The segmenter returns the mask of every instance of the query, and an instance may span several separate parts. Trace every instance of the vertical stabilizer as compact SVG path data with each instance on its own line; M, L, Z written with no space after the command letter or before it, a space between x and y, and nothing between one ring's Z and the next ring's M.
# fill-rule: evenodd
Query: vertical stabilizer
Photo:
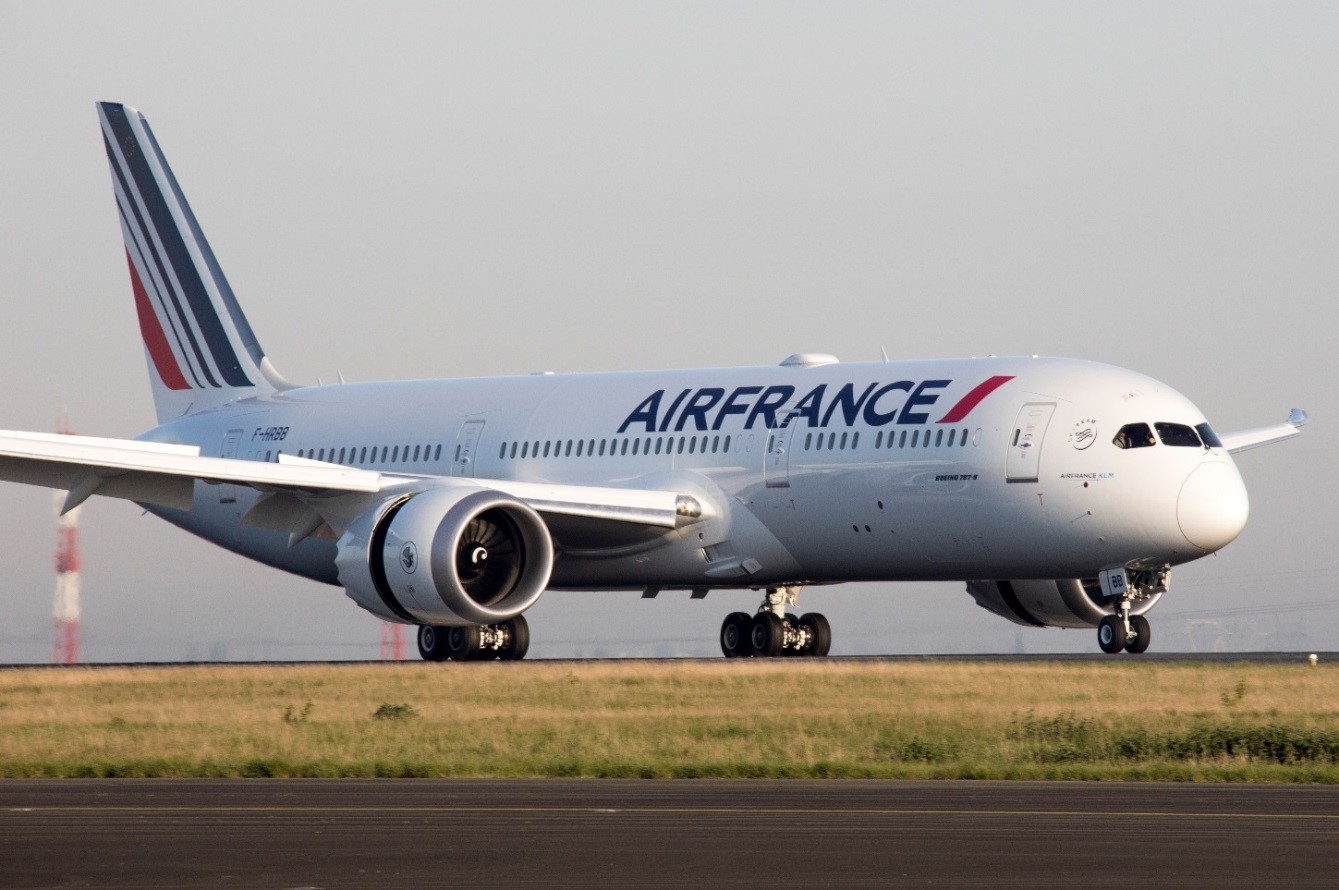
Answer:
M149 366L158 420L163 422L191 412L245 398L269 394L288 386L268 362L142 113L118 103L97 104L126 248L133 294Z

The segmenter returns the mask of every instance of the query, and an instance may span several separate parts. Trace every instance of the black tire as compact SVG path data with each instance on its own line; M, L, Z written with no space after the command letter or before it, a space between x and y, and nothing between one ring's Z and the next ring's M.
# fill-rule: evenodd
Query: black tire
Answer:
M1118 616L1109 615L1102 618L1098 627L1098 639L1099 645L1103 652L1110 654L1115 654L1120 652L1125 648L1126 638L1122 621Z
M752 618L750 630L750 640L754 656L762 657L773 657L781 654L783 649L784 635L784 623L780 617L771 612L762 612Z
M448 658L455 661L467 661L480 659L482 655L480 627L475 625L449 627L445 629L445 647Z
M1134 637L1126 643L1125 650L1132 654L1138 654L1146 651L1151 641L1151 626L1147 619L1140 615L1130 616L1130 622Z
M515 661L523 659L528 651L530 640L530 634L527 621L522 614L501 624L508 631L508 640L498 652L498 660Z
M825 616L819 613L806 613L799 619L799 623L810 631L812 643L802 654L814 657L824 657L828 655L831 645L832 637L829 623Z
M419 653L425 661L434 662L444 661L447 657L444 628L423 625L418 628L417 639Z
M752 655L752 648L750 640L750 633L752 618L745 612L733 612L726 616L722 624L720 632L720 642L723 654L726 658L746 657Z

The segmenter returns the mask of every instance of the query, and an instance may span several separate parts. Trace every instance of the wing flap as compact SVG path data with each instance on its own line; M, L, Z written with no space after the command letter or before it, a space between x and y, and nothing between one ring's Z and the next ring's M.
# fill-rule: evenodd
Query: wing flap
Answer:
M65 509L72 509L93 493L184 509L190 508L194 480L246 485L262 490L376 493L383 487L382 473L310 461L274 463L200 456L198 447L80 436L0 431L0 480L70 490Z
M191 507L197 481L248 486L264 494L243 517L242 524L289 532L293 544L308 536L337 537L352 518L389 490L411 493L428 485L494 489L517 498L542 514L598 524L612 521L668 531L703 516L698 499L672 490L601 487L385 473L283 455L277 463L201 456L198 447L67 435L0 431L0 480L67 490L66 511L97 494L185 510Z

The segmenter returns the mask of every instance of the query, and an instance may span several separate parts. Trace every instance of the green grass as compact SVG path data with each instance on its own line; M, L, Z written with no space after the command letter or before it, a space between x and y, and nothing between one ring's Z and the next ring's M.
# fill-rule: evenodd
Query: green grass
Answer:
M785 660L706 663L470 664L399 664L346 666L39 669L0 672L0 776L460 776L1024 778L1339 783L1339 672L1331 666L1139 663L1133 660L1075 664L863 663Z

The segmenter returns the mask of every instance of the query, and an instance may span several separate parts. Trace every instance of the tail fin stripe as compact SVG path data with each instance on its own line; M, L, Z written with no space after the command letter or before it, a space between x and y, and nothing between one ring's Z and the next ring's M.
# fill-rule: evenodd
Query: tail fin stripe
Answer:
M158 244L151 236L152 230L145 220L120 164L112 142L104 136L117 188L118 207L123 225L134 236L133 241L142 260L152 260L153 268L149 269L146 264L141 263L142 270L155 273L142 279L143 283L152 284L167 319L177 341L180 353L198 388L200 375L204 377L210 386L217 387L185 312L182 307L169 275L169 271ZM188 354L182 341L183 336L191 348ZM190 362L190 353L194 354L195 362Z
M172 354L172 364L180 373L183 368L194 383L188 383L188 388L201 386L199 374L192 365L181 341L181 333L162 295L162 290L152 274L148 270L140 241L132 232L124 209L121 205L122 198L118 195L118 211L120 215L127 256L132 268L132 288L135 292L138 314L139 308L139 290L144 291L144 307L151 315L154 329L172 334L170 341L164 333L162 345ZM145 327L144 318L140 315L142 335L146 346L152 352L155 338L151 328Z
M166 337L148 297L133 260L127 249L127 258L138 317L144 342L161 380L170 390L189 390L192 386L182 375L171 346Z
M217 291L228 313L241 345L245 348L255 364L259 366L264 358L264 353L219 264L193 213L189 212L189 205L161 148L158 144L150 126L144 120L143 125L144 131L159 161L166 182L170 188L178 205L187 209L186 220Z
M210 298L172 212L161 189L144 151L125 152L123 158L134 185L152 223L153 231L159 238L183 296L222 377L229 386L238 387L253 385L244 373ZM123 108L109 108L106 117L119 145L135 145L153 150L154 146L137 139ZM181 205L182 216L190 215L189 206ZM166 166L159 157L155 157L159 167Z

